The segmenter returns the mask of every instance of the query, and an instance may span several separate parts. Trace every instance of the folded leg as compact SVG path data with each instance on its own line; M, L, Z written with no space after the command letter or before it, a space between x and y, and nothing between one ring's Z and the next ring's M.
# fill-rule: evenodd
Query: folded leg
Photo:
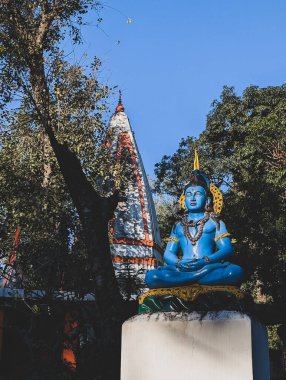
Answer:
M199 282L199 279L203 278L208 274L215 270L220 270L226 267L229 263L217 263L213 264L210 264L197 271L183 272L177 269L168 270L168 268L164 270L151 270L146 273L146 277L145 279L146 283L149 288L156 288L178 286L185 285L189 283Z
M239 266L231 264L230 263L227 267L221 268L216 269L211 272L208 273L204 276L198 280L198 283L204 285L221 285L225 284L232 285L240 285L242 281L244 274L244 273L243 269Z

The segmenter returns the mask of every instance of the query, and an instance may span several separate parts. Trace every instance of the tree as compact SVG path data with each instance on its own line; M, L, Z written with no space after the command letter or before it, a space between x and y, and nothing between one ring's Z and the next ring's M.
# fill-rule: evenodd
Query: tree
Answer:
M44 199L42 207L45 209L49 207L49 193L53 179L53 162L52 158L54 154L64 179L66 188L75 207L81 224L82 234L85 239L85 247L92 276L92 286L95 293L101 334L98 339L101 343L101 353L103 362L114 348L114 337L118 338L120 333L121 309L121 299L118 289L111 260L108 233L108 223L118 202L118 190L114 189L111 195L103 196L93 185L90 180L90 170L78 152L81 148L79 139L82 134L82 127L76 123L81 120L85 123L84 117L77 108L71 112L66 112L70 104L69 94L60 92L64 82L60 66L63 61L59 45L68 32L75 43L81 41L79 28L83 21L82 17L90 8L98 8L101 4L92 0L25 0L20 2L16 0L1 0L0 31L0 57L2 101L1 105L3 125L10 127L14 108L18 105L20 97L24 110L24 115L28 113L32 121L31 128L40 128L41 141L35 142L42 151L42 177L41 185ZM86 91L91 93L95 89L86 82L84 88L80 89L80 84L72 95L74 104L83 97L87 100ZM74 82L80 81L81 74L75 67ZM107 365L103 370L105 376L117 366L111 367ZM17 121L22 114L16 114ZM119 339L115 346L118 348ZM19 122L13 126L19 126ZM72 132L73 138L69 138ZM91 139L91 144L95 141Z
M2 252L8 259L11 254L12 237L18 224L21 229L21 243L18 249L16 264L24 274L24 286L26 290L45 289L50 293L61 288L68 290L78 291L82 294L92 291L90 280L91 273L88 268L84 247L81 241L81 228L76 211L65 185L54 155L50 151L50 165L49 183L43 186L43 174L42 129L35 121L33 113L22 103L20 108L10 117L10 124L3 129L0 136L1 146L0 164L1 168L0 186L1 218L5 227L6 238L2 237ZM57 120L57 139L66 139L72 148L78 155L90 181L96 186L96 180L102 171L107 175L113 167L112 160L102 160L101 157L106 128L103 119L103 112L106 108L105 99L108 94L106 86L100 85L96 79L99 64L98 60L88 75L84 73L84 67L69 64L58 58L52 74L53 79L56 83L57 98L52 109L53 118ZM75 268L80 269L81 276L75 274Z

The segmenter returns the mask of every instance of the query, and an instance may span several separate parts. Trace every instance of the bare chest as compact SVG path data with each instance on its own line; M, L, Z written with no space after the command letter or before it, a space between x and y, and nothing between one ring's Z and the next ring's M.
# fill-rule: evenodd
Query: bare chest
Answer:
M214 240L216 229L215 224L211 221L207 221L202 229L200 225L195 227L184 226L181 224L177 225L176 231L184 257L195 258L199 258L205 255L210 255L214 250Z
M202 236L207 237L214 238L216 229L216 227L213 221L209 220L203 225L191 226L183 225L179 223L176 228L177 235L179 239L180 240L184 238L188 238L190 237L195 238L199 236L199 238L204 237Z

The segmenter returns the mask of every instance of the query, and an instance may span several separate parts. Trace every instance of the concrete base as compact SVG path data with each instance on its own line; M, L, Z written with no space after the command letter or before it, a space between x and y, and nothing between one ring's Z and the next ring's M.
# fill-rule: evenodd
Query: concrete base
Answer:
M138 315L125 322L122 329L122 347L121 380L269 380L269 364L266 328L243 313L222 311L220 312L209 312L203 317L197 313L159 313Z

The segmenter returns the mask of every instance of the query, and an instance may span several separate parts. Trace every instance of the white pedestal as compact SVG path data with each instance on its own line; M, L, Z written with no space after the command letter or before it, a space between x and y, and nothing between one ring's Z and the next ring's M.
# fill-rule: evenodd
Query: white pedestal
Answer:
M243 313L222 311L220 312L209 312L203 318L197 313L159 313L139 315L130 319L123 324L122 337L121 380L269 380L269 364L266 328Z

